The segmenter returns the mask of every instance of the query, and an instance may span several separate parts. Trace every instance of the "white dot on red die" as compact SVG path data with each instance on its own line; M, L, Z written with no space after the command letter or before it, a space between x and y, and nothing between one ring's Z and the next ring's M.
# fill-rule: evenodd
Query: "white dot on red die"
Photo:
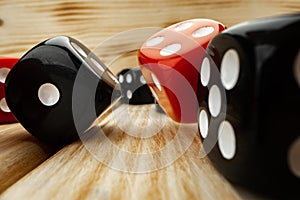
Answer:
M176 31L181 31L185 30L189 28L193 25L193 22L189 21L188 22L184 22L178 25L173 29Z
M4 112L11 112L8 106L5 98L2 98L0 102L0 109Z
M203 60L201 68L201 71L200 76L201 82L203 86L207 86L209 82L210 76L210 63L208 58L206 56Z
M163 56L169 56L177 53L181 48L181 44L177 43L176 43L169 45L160 50L160 55Z
M236 150L236 138L234 130L231 124L227 121L223 121L220 125L218 129L218 143L219 149L221 153L224 158L229 160L233 158L235 156Z
M157 45L164 41L164 37L160 36L153 38L147 41L145 45L148 47L156 46Z
M300 178L300 137L298 137L292 144L289 149L288 154L288 167L289 165L290 170L296 177Z
M38 97L42 104L46 106L52 106L56 104L59 101L60 97L60 93L57 87L54 85L50 83L46 83L42 85L41 85L38 91Z
M87 57L87 55L83 49L77 44L73 42L71 42L71 44L76 51L82 56L85 58Z
M299 51L296 57L294 65L294 75L299 87L300 87L300 51Z
M152 73L151 76L153 81L155 85L158 89L160 91L162 91L162 88L160 83L158 79L155 74Z
M213 31L214 33L214 28L209 26L207 27L203 27L198 29L192 33L192 36L196 38L198 38L206 36L212 33Z
M207 112L203 109L200 111L199 118L199 127L200 133L203 138L206 138L208 134L209 122L208 116Z
M6 67L0 69L0 81L1 83L5 83L6 78L10 70L9 68L4 68Z
M221 63L221 67L220 71L221 81L225 89L229 90L233 88L236 84L238 80L240 69L240 65L239 56L236 50L232 49L229 49L224 55Z
M218 116L221 110L221 105L222 99L220 90L218 86L214 85L210 88L209 92L208 101L209 110L212 116L214 117Z

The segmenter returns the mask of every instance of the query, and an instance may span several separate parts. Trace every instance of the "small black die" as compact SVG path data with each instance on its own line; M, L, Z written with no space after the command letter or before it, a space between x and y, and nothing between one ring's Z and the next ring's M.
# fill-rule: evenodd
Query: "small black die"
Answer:
M140 68L132 68L130 69L125 69L121 71L118 75L118 79L121 85L121 90L123 94L122 102L135 105L146 104L151 104L155 102L155 101L150 90L147 85L145 80L141 72Z

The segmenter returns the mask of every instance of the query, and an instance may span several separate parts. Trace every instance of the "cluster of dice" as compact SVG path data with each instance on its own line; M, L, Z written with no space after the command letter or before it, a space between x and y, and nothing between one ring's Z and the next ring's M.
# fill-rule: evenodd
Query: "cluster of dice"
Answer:
M117 79L104 64L86 47L74 39L64 36L55 37L38 45L25 54L20 60L2 58L0 71L1 91L0 114L2 123L13 122L14 118L10 111L27 130L41 140L55 144L66 144L78 138L78 127L74 119L74 107L82 125L80 130L84 132L96 118L113 103L122 99L132 104L154 103L153 96L166 114L176 122L185 123L198 123L204 149L215 166L225 177L234 182L278 197L287 196L300 197L300 129L298 124L300 120L300 40L300 14L290 14L241 23L227 29L221 23L207 19L194 19L175 24L151 36L140 48L138 54L140 69L128 69L120 73ZM74 84L81 89L76 98L81 100L74 101ZM89 113L87 107L91 103L94 114ZM4 99L4 82L6 96Z

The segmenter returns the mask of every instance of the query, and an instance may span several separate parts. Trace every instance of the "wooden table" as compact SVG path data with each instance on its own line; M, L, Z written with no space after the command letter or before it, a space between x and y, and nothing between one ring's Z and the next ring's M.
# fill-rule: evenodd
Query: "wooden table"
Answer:
M98 161L87 149L80 140L61 149L54 149L39 142L22 128L19 124L0 125L0 199L229 199L252 198L229 184L213 167L207 157L200 159L201 143L198 133L186 138L193 137L192 142L187 150L175 161L164 168L146 173L130 173L120 171ZM84 1L63 1L55 0L47 2L19 0L15 1L1 0L0 5L0 56L19 57L25 52L36 44L50 37L58 35L68 35L76 38L93 50L107 38L121 32L143 27L165 27L176 22L192 18L211 18L222 22L228 26L254 18L298 11L300 10L299 0L274 1L264 0L231 0L222 1L218 0L180 0L124 1L120 0ZM143 140L139 140L126 134L119 126L110 109L98 119L98 125L110 141L119 148L138 153L148 149L154 151L162 147L170 138L174 137L174 131L178 125L164 115L156 112L153 104L146 106L131 106L129 110L131 117L125 124L129 128L134 124L142 125L145 120L149 118L149 113L161 119L155 126L162 125L160 131L154 137ZM110 62L114 74L121 69L113 66L130 67L136 60L135 54L131 54L130 59L124 59L119 62ZM99 56L107 63L119 53L118 45L113 48L107 49ZM137 167L143 164L136 159L127 161L131 166ZM110 162L118 159L116 152L111 152ZM186 126L187 134L189 129L197 129L197 124ZM127 107L123 105L114 110L121 113ZM125 39L122 43L128 45L134 41ZM95 147L106 144L94 142ZM178 145L179 150L184 142ZM153 161L158 158L153 157Z

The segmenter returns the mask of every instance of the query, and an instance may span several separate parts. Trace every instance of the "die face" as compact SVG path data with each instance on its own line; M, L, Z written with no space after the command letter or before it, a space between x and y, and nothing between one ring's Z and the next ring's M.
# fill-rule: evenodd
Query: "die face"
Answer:
M76 40L65 36L59 36L48 40L38 45L25 54L18 62L8 75L5 89L8 105L20 123L32 134L43 141L59 145L69 143L78 137L77 133L78 129L75 123L74 116L76 113L80 113L82 117L80 128L85 129L89 126L102 111L110 105L113 88L114 81L108 80L107 69L103 68L101 77L93 69L97 68L95 60L100 65L105 67L89 50ZM74 103L74 90L76 89L74 85L80 81L81 95ZM87 108L90 104L96 106L93 107L95 115L89 113ZM91 57L87 61L87 55ZM96 86L92 86L96 82ZM95 61L91 62L92 58Z
M300 134L298 123L300 119L298 114L300 111L300 107L298 103L300 100L300 88L296 81L294 72L295 62L298 57L300 48L300 42L295 39L300 33L300 17L299 15L297 27L296 24L292 29L286 28L282 31L282 35L284 35L288 38L282 39L279 35L277 41L277 48L273 50L270 56L273 59L266 59L265 62L261 62L261 74L260 72L261 87L259 101L260 99L259 112L260 122L258 126L259 128L259 134L264 134L265 146L270 148L263 148L264 156L268 158L268 166L273 168L272 172L278 172L278 177L290 183L286 187L291 186L291 193L300 196L298 190L300 186L300 171L299 164L295 171L293 169L295 165L289 162L290 153L293 144L297 140L299 140ZM292 159L299 163L300 161L299 152L297 156L293 155ZM267 175L271 177L273 173L269 171ZM281 98L278 99L278 93L280 93ZM272 76L269 74L272 70Z
M4 87L5 80L8 74L11 69L15 64L18 60L18 58L10 58L0 57L0 124L11 123L17 122L17 121L11 112L8 106L7 105L5 96Z
M300 185L299 166L295 167L289 159L299 163L299 157L291 156L292 147L300 137L299 130L297 123L300 119L296 113L300 112L298 104L300 100L300 89L295 72L297 67L300 43L296 38L300 31L300 15L289 15L275 18L244 23L228 29L213 39L207 50L212 60L219 69L221 83L226 91L227 107L225 119L217 120L222 116L210 117L209 102L208 97L199 112L199 127L203 132L207 130L210 122L214 122L213 128L209 128L206 138L201 134L204 142L211 137L217 137L217 143L212 150L207 146L206 150L210 158L215 165L229 180L272 195L284 195L299 196L298 189ZM203 114L202 109L207 110L207 117ZM281 184L278 180L282 180L285 184Z
M140 68L132 68L130 69L125 69L121 71L118 75L118 78L121 85L121 89L123 94L123 98L122 99L124 103L133 104L133 105L150 104L154 103L155 101L153 96L147 85L145 80L141 72Z
M138 54L141 65L142 72L154 96L156 96L158 102L168 115L174 120L178 122L197 122L197 112L198 104L196 96L196 92L198 87L199 70L201 61L207 45L211 39L226 28L220 23L212 20L202 19L195 19L178 23L167 28L157 33L148 39L139 50ZM189 101L185 99L184 96L189 97Z
M191 19L193 20L189 20L172 25L171 26L166 29L168 29L172 31L179 32L187 36L192 36L193 39L200 45L204 48L206 48L209 43L214 36L223 31L226 27L222 24L219 22L213 20L207 19Z

